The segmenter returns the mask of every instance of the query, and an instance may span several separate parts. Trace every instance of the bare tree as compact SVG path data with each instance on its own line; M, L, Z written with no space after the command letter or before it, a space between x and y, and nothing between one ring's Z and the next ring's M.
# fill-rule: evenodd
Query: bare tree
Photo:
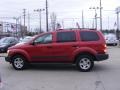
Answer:
M56 29L57 17L55 13L54 12L50 15L51 23L51 27L54 32Z

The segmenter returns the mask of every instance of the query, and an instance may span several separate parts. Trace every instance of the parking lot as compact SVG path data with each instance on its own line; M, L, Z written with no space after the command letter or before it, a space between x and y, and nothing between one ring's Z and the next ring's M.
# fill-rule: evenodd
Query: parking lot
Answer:
M3 85L1 89L0 87L0 90L120 90L120 53L120 48L116 46L114 47L110 46L109 48L108 46L108 52L110 56L110 57L108 60L100 62L96 62L95 65L95 66L91 72L79 72L74 66L70 65L59 65L52 64L54 65L41 64L37 65L33 65L28 69L22 71L18 71L14 70L12 66L9 64L5 62L4 57L0 57L0 72L2 80Z

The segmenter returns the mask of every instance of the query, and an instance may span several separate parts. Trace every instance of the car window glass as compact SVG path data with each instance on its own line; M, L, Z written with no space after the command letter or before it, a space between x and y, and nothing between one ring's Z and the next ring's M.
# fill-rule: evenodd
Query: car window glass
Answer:
M52 41L52 34L45 34L47 35L43 35L37 38L34 42L43 44L47 43L51 43Z
M99 39L99 37L97 33L95 32L86 31L82 31L81 33L80 31L80 36L82 41L98 41Z
M57 35L57 42L74 42L76 39L75 32L71 31L72 32L58 32Z

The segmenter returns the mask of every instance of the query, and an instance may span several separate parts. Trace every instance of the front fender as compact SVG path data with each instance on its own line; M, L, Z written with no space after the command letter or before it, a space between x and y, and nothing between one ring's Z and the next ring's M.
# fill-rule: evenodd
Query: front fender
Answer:
M21 49L10 49L12 50L9 49L8 57L9 56L11 58L16 55L21 55L25 57L28 62L32 61L31 60L30 57L26 51Z

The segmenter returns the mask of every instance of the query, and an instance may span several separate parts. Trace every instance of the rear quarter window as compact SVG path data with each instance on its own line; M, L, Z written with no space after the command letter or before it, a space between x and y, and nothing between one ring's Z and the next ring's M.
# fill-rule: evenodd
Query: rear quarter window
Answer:
M81 40L84 41L98 41L99 39L99 37L97 33L95 32L85 31L81 31L80 34Z

